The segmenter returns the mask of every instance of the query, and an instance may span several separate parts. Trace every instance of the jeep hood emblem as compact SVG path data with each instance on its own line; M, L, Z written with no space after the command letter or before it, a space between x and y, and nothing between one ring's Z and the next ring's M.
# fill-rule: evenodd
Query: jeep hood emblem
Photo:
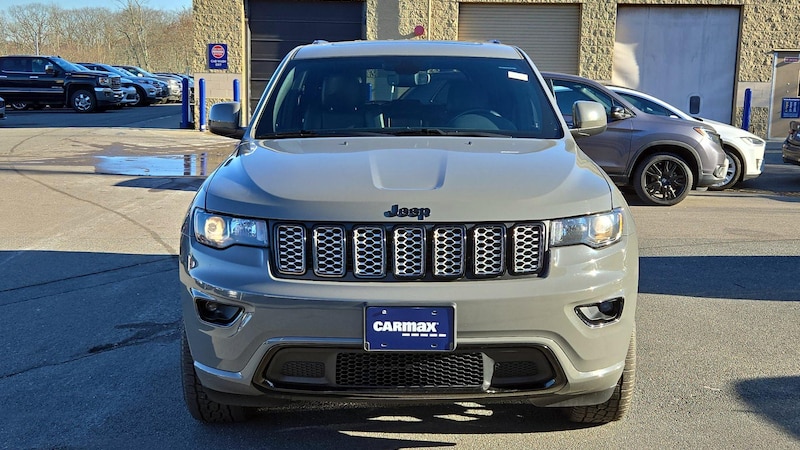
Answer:
M429 217L431 212L430 208L408 208L404 207L400 208L397 204L391 206L390 210L384 212L384 216L388 218L395 217L415 217L419 220L423 220L427 217Z

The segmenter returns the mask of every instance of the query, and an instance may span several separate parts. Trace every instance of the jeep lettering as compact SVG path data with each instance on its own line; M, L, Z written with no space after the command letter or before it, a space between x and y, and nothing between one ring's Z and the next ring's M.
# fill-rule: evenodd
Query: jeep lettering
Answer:
M384 212L384 217L417 217L418 220L423 220L427 217L429 217L431 212L429 208L399 208L397 204L394 204L388 211Z

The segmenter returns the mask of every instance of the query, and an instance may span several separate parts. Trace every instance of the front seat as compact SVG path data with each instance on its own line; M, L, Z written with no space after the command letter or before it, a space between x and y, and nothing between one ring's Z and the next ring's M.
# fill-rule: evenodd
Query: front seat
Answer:
M369 118L370 114L365 105L367 98L367 86L354 76L336 75L325 78L322 85L319 104L309 106L304 116L304 128L309 130L330 129L373 127L375 118Z

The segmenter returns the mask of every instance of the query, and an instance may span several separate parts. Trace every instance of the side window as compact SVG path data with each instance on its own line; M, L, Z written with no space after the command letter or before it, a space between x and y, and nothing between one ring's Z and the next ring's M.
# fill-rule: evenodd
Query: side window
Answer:
M673 112L653 102L646 99L623 94L619 94L624 98L636 107L648 114L658 115L665 116L671 116Z
M612 98L603 92L594 88L594 87L577 82L564 81L560 80L553 80L552 83L554 94L556 98L559 109L564 116L571 116L574 102L579 101L593 101L601 103L604 107L607 114L610 114L612 106L622 106L616 104Z
M28 58L18 57L8 57L0 60L0 68L3 72L7 72L20 73L30 72L30 66Z
M41 58L33 58L31 61L31 72L36 73L45 73L45 65L49 63L49 61L45 59Z

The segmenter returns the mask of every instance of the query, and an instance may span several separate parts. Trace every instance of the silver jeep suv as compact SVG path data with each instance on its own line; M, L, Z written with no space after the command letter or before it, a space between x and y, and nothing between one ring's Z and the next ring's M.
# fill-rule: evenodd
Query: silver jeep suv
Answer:
M606 422L622 418L631 400L635 365L635 314L638 284L638 249L634 223L624 198L603 171L578 148L539 72L521 49L494 43L403 41L315 43L291 50L271 79L246 129L239 126L240 104L231 102L214 105L209 114L210 131L242 139L238 148L204 181L188 211L181 235L180 274L183 316L182 373L184 397L190 414L208 423L244 420L257 408L299 399L455 401L527 398L536 406L566 407L575 422ZM603 131L607 121L602 105L592 101L573 105L574 134L591 135Z

